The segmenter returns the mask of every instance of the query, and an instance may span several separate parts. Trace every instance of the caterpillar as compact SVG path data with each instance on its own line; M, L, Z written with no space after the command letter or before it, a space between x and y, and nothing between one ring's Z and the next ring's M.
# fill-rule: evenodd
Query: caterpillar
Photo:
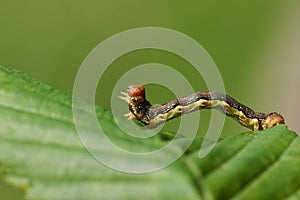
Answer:
M146 98L146 94L145 87L141 85L132 85L127 88L127 93L121 92L123 96L119 96L119 98L127 102L129 106L129 113L124 115L129 119L139 121L149 128L154 128L167 121L188 113L201 109L216 109L233 118L238 121L241 125L254 130L261 130L270 128L279 124L284 124L285 122L283 116L275 112L268 113L256 112L250 108L240 103L233 98L223 93L210 91L202 91L194 93L190 95L179 97L172 101L158 105L152 105Z

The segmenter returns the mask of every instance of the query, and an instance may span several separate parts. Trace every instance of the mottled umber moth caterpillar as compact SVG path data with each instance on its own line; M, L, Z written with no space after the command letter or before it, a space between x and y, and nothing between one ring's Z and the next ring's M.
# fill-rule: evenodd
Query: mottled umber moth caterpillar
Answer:
M130 112L125 115L129 119L135 119L141 122L149 128L153 128L169 120L187 113L200 109L216 109L237 120L242 125L253 130L258 130L267 129L280 124L284 124L284 119L280 114L273 112L267 114L253 111L252 109L238 102L228 95L222 93L209 91L201 91L190 95L177 98L175 100L159 105L153 105L148 101L146 99L144 86L140 85L133 85L128 87L127 92L120 92L124 95L119 97L120 98L128 103Z

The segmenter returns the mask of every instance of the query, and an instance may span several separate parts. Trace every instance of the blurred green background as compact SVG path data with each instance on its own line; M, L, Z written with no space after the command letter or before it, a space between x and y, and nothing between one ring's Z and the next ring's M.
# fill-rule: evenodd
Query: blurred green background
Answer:
M227 93L256 110L266 112L281 108L275 101L263 100L268 97L273 99L273 96L264 96L266 90L263 86L268 84L269 79L264 77L276 76L277 69L273 67L274 74L265 74L264 66L260 63L262 49L266 46L265 41L271 37L278 24L278 20L282 18L282 9L286 1L265 0L227 1L206 0L190 1L145 1L133 0L129 1L63 0L29 0L25 1L1 1L0 12L1 17L0 46L0 64L9 67L23 71L71 94L76 73L87 54L100 42L117 33L133 28L151 26L169 28L183 33L191 37L202 45L209 53L217 65L223 77ZM160 63L175 67L187 76L195 89L200 90L206 89L203 81L190 70L188 64L181 59L169 53L156 50L140 50L121 57L112 64L102 80L106 86L97 92L97 104L110 110L110 101L112 88L120 76L129 69L137 65L150 62ZM158 95L161 88L149 87L150 98L155 103L161 103L173 99L172 94ZM227 119L222 137L246 130L231 119ZM208 120L202 120L201 126L204 131L207 126ZM268 94L276 93L277 88L268 88ZM205 119L210 114L204 111L200 119ZM0 182L0 193L2 197L3 188ZM9 195L9 191L6 187L5 191Z

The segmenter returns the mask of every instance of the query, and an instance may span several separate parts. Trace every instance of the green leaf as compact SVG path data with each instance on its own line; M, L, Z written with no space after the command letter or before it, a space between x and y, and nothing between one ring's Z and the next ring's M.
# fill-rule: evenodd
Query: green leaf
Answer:
M73 121L71 102L71 96L29 76L6 68L0 67L0 117L1 121L0 132L0 159L2 175L6 182L23 189L27 199L60 199L64 198L73 199L140 199L169 199L175 196L185 199L199 199L199 194L196 187L191 187L193 183L188 171L184 170L185 166L184 161L178 161L173 165L159 172L142 175L118 172L103 165L92 156L85 148L78 137ZM160 142L159 137L154 137L148 140L139 140L128 136L119 129L113 121L111 113L97 106L97 113L103 127L110 132L109 138L121 146L133 150L148 151L162 146L166 142ZM158 164L160 160L145 160L145 165ZM177 150L173 148L174 152L164 152L160 158L164 159ZM119 156L125 165L129 165L135 161L125 159ZM109 148L100 153L104 156L112 156ZM102 146L98 145L95 150L103 151Z
M300 199L300 141L298 136L284 125L277 126L268 130L257 132L242 133L220 141L206 157L201 160L198 156L198 150L201 146L202 138L196 138L189 150L179 159L171 165L156 172L145 174L134 174L118 172L103 165L90 154L81 142L77 134L73 121L71 96L23 73L0 67L0 177L7 183L24 191L25 198L32 199L148 199L264 199L278 199L289 198ZM171 139L179 141L177 146L161 153L159 159L145 159L144 166L158 164L169 157L178 153L182 147L180 141L185 141L184 137L178 138L166 133L160 137L153 137L146 139L140 139L128 136L117 127L110 111L96 106L97 115L109 138L117 145L130 151L147 152L160 148L169 143ZM114 156L127 165L133 165L134 160L127 159L118 154L114 154L108 149L95 142L94 147L96 151L107 157ZM94 135L91 133L89 137L93 139Z
M300 138L293 132L288 130L285 125L280 125L271 129L254 133L250 133L240 134L229 138L218 143L211 153L203 159L199 159L197 154L195 153L188 158L198 168L202 170L202 178L204 181L205 188L203 192L210 197L217 199L283 199L294 196L299 195L300 187L300 173L299 169L300 165Z

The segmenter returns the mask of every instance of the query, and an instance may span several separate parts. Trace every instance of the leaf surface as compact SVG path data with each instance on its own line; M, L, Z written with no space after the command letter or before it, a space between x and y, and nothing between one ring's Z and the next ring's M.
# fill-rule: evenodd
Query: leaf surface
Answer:
M116 171L104 165L93 157L87 150L80 140L74 125L71 96L23 73L2 67L0 67L0 177L8 183L25 191L25 197L29 199L59 199L63 198L76 199L226 199L280 199L284 198L299 199L300 195L300 141L298 136L284 125L281 125L265 131L244 133L233 136L219 142L209 154L201 160L198 156L198 152L202 139L196 138L199 142L179 159L171 165L159 171L146 174L133 174ZM153 137L143 140L131 137L120 130L116 124L110 112L100 107L96 107L97 116L109 139L118 145L130 151L146 152L158 149L171 142L157 137ZM127 159L118 154L112 154L110 150L95 141L94 147L96 151L107 157L113 156L128 166L134 165L135 161ZM162 152L159 159L145 159L145 166L159 163L178 152L182 148L179 142L177 147ZM89 139L93 139L92 133ZM176 140L184 140L184 137Z

